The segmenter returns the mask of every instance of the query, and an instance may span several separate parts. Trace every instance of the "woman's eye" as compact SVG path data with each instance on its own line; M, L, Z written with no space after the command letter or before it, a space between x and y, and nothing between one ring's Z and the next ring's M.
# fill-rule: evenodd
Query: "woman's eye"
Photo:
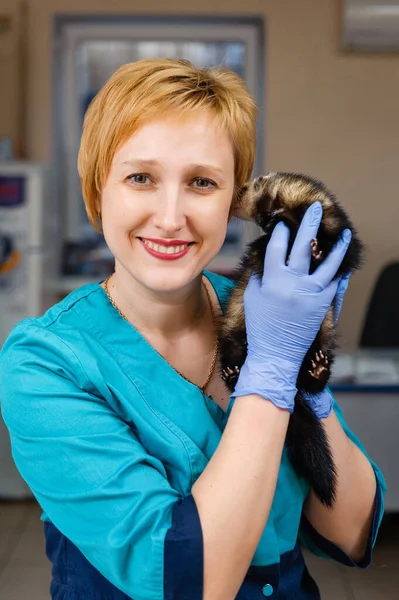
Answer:
M143 185L147 184L151 181L150 180L149 176L143 173L136 173L138 174L133 174L128 177L127 179L132 183L138 185Z
M192 182L197 185L193 186L198 189L202 189L206 190L215 188L216 186L215 182L209 179L200 177L201 178L197 178Z

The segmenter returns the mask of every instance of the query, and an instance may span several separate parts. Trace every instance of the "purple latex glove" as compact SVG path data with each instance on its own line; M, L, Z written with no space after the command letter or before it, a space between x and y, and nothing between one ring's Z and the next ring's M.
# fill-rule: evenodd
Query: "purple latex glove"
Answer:
M300 390L303 397L310 406L318 419L327 418L332 412L334 404L334 398L327 388L318 394L310 394L307 392ZM337 325L343 302L344 296L348 286L351 273L342 277L339 281L334 306L334 324Z
M337 292L335 297L334 310L334 323L336 327L337 325L342 306L345 293L348 287L350 278L352 273L349 273L341 278L338 285Z
M296 235L287 266L286 261L289 237L289 230L283 223L279 223L274 230L266 250L262 282L255 276L251 277L244 293L244 304L247 339L247 357L241 369L233 397L251 394L257 394L273 402L276 406L293 412L298 372L305 356L319 329L327 311L336 295L339 281L333 279L342 261L350 241L351 233L347 229L327 258L309 275L311 256L311 240L316 237L322 216L322 205L316 201L306 212Z

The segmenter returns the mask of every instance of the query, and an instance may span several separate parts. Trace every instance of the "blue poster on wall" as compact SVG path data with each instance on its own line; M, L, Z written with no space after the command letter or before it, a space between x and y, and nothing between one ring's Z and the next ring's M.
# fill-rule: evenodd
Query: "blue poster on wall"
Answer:
M0 206L5 207L21 206L25 201L25 178L16 176L6 176L2 175L0 178Z

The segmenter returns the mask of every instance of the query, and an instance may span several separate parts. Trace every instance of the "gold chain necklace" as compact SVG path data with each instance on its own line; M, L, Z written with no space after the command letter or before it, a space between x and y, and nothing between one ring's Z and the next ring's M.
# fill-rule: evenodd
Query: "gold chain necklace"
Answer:
M214 371L216 365L218 354L218 339L216 335L214 351L210 368L208 375L204 384L200 385L194 384L204 393L206 388L209 383ZM115 302L111 296L109 291L108 286L109 281L113 275L113 273L107 277L104 282L104 289L109 300L111 304L116 310L123 319L129 322L126 316L120 309ZM214 309L213 305L207 286L203 283L209 305L210 306L213 324L216 325L216 318ZM174 370L182 377L187 381L193 383L172 365L171 365Z

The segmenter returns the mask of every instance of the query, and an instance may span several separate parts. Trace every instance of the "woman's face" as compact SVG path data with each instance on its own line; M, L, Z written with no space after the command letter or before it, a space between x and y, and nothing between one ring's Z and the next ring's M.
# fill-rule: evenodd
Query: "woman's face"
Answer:
M172 291L188 286L218 253L224 241L234 187L234 160L232 144L227 132L217 126L212 115L205 112L181 116L172 114L152 119L140 127L115 154L101 200L101 216L105 239L116 260L116 270L120 275L133 277L137 282L155 292Z

